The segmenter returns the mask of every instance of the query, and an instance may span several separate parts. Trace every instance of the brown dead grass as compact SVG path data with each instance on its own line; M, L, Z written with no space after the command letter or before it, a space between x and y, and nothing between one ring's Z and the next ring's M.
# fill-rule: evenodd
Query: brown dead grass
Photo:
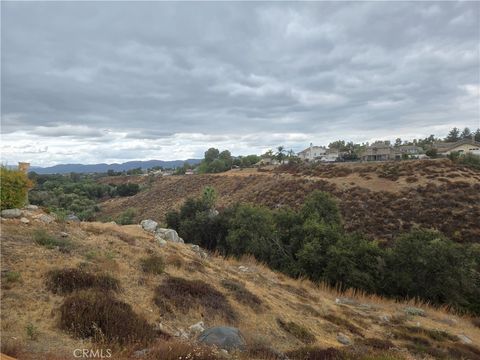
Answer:
M169 341L163 342L150 349L145 359L152 360L176 360L180 359L193 360L213 360L222 359L218 351L209 347L177 341Z
M231 279L221 280L221 285L231 293L238 302L250 307L254 310L258 312L262 309L262 302L260 298L245 288L245 286L239 282Z
M427 313L427 317L411 319L403 315L406 303L396 303L380 297L367 295L360 292L339 292L323 284L318 286L306 280L291 279L282 274L273 272L250 257L225 259L214 255L198 263L198 269L192 272L188 268L188 263L198 261L187 245L168 243L163 247L158 246L151 235L145 232L137 225L119 226L97 223L88 224L98 235L84 230L85 224L67 224L66 230L77 245L69 254L37 245L31 240L29 227L22 227L15 221L2 221L1 248L2 270L22 273L22 285L2 290L1 312L2 340L14 337L22 343L21 349L28 352L20 358L40 359L53 350L59 354L71 354L71 350L79 346L91 347L95 345L86 340L81 341L59 330L60 308L65 298L46 290L44 274L54 269L71 268L81 268L88 272L101 273L103 255L95 258L85 263L85 254L92 250L99 254L113 254L116 266L111 274L121 283L122 291L116 294L115 299L130 305L132 312L147 320L152 327L161 323L164 331L173 334L203 319L207 327L228 324L228 316L204 307L196 298L177 309L171 304L174 312L164 314L160 313L154 301L156 288L170 277L202 282L222 295L229 305L227 314L233 311L237 316L235 324L245 335L250 334L254 337L262 336L264 340L274 351L287 352L301 347L303 343L278 325L276 318L280 317L286 322L292 321L306 329L316 337L312 345L321 349L336 348L340 346L336 339L337 331L349 332L345 325L336 325L322 318L325 313L346 319L360 329L366 339L384 339L386 333L393 331L396 327L392 320L396 314L402 314L402 326L413 326L420 320L422 328L443 330L453 335L464 333L475 343L480 342L480 329L473 324L471 319L448 313L446 309L436 309L424 304L414 304L413 300L408 304L422 307ZM233 292L222 287L221 279L232 279L240 283L252 294L261 299L263 309L259 312L237 300ZM166 274L158 276L143 273L139 265L140 260L147 255L159 254L167 261ZM354 306L337 306L334 299L342 296L350 297L360 304L371 304L372 308L367 310ZM440 341L446 352L473 351L457 342ZM40 330L38 340L34 341L27 338L25 328L31 322ZM119 238L109 235L111 228L135 238L135 244L129 244ZM179 267L167 263L170 256L180 257L183 265ZM405 349L409 341L401 339L389 339L398 347ZM380 316L386 314L391 319L389 323L380 322ZM449 317L457 322L449 324L438 321ZM242 265L250 269L244 273L237 268ZM52 224L47 230L54 232L56 224ZM433 345L439 342L426 338ZM354 341L362 341L354 336Z

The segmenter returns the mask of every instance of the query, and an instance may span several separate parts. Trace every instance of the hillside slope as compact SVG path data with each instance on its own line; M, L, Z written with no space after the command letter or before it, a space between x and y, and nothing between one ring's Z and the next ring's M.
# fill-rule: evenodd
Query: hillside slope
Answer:
M138 182L146 186L143 191L132 197L111 199L101 204L101 217L114 219L127 208L136 208L138 221L144 218L151 218L161 222L166 212L179 207L187 197L197 196L205 186L213 186L219 194L218 204L221 208L238 202L247 202L274 207L286 206L299 207L309 193L314 190L326 191L337 197L347 231L358 231L375 238L388 241L397 235L407 231L416 225L441 231L454 240L461 242L477 242L480 237L480 171L461 166L444 159L370 164L332 164L303 169L291 168L258 171L250 169L215 175L199 175L162 177L150 179L143 177L112 177L100 179L107 183Z
M88 340L75 339L59 329L60 309L67 295L54 294L46 286L47 272L57 269L82 269L94 274L108 274L119 281L118 299L132 306L133 311L167 334L187 342L195 337L189 326L203 320L206 327L220 325L237 326L245 336L251 353L248 358L266 358L255 353L254 349L273 349L278 352L285 352L309 346L341 348L362 354L380 349L392 348L389 359L452 358L480 359L480 329L474 326L471 320L421 305L425 313L409 307L415 304L396 303L379 298L348 294L349 298L342 298L334 291L273 272L248 257L240 260L226 259L210 254L205 258L202 253L187 244L168 243L161 247L153 236L136 225L122 226L98 223L67 224L54 222L45 225L39 218L41 212L28 212L24 214L31 221L27 224L15 219L10 220L2 219L1 249L2 281L1 323L2 327L2 350L23 359L71 359L73 349L99 347ZM199 281L203 289L200 296L190 293L177 294L172 299L162 294L160 303L154 299L160 285L181 281ZM166 261L165 271L160 276L142 272L141 259L158 254ZM46 234L57 241L54 246L40 246L38 234ZM129 349L118 350L113 359L134 358ZM205 301L205 297L215 297L215 306ZM346 337L352 344L345 346L338 341ZM186 298L188 302L184 308L180 302ZM178 288L166 287L170 292ZM161 356L148 359L165 359Z

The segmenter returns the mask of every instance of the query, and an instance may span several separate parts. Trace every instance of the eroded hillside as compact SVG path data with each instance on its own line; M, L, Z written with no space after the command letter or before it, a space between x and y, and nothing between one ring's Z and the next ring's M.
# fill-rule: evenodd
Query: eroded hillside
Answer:
M186 244L168 242L163 246L138 225L121 226L113 224L48 222L40 211L23 211L26 219L2 219L1 249L2 271L2 350L21 359L71 359L76 348L103 348L108 344L93 343L91 338L80 340L63 329L66 314L75 314L77 307L71 305L66 313L62 312L67 301L78 306L77 291L101 291L101 302L113 298L128 305L144 326L156 329L153 342L135 347L108 345L114 348L114 359L143 357L147 359L169 359L171 349L185 348L194 341L196 334L191 325L203 320L205 327L228 325L238 327L247 340L247 351L241 354L220 354L229 358L268 359L281 358L281 353L287 353L291 359L307 359L305 347L320 354L347 356L351 359L372 359L367 354L381 352L390 359L457 358L480 359L480 330L470 319L424 306L388 301L377 297L342 295L306 281L295 280L270 270L250 258L238 260L221 258ZM160 257L166 266L157 268L145 260ZM149 349L139 355L139 347Z
M137 220L148 217L162 222L166 211L178 208L187 197L197 196L205 186L213 186L219 194L219 206L226 206L239 202L247 202L274 207L286 206L297 207L301 205L308 194L314 190L326 191L337 197L347 231L358 231L378 239L389 240L417 225L438 230L458 242L477 242L480 238L480 172L445 160L423 160L388 163L366 164L334 164L303 168L289 167L282 169L258 171L254 170L237 171L216 175L199 175L160 177L149 179L145 177L111 177L100 180L107 183L137 182L145 186L144 190L132 197L111 199L101 204L101 216L113 219L128 207L137 210Z

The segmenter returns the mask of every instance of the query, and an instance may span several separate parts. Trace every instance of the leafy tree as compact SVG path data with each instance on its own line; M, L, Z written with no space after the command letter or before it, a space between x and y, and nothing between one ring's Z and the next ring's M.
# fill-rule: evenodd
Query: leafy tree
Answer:
M240 164L239 164L242 168L249 167L259 162L262 159L257 155L248 155L243 157L242 157L238 160L240 160Z
M274 230L275 232L274 221L271 212L265 208L246 205L239 205L230 221L228 235L226 239L226 243L229 253L238 256L245 254L253 254L258 260L268 262L270 259L272 246L274 243Z
M438 155L438 150L435 148L431 148L429 149L424 153L431 158L436 158Z
M269 150L265 152L266 153L262 155L262 158L273 158L274 156L273 152L270 148Z
M396 147L398 147L402 145L402 139L400 138L396 138L394 145Z
M449 133L447 137L445 139L446 142L456 142L456 141L460 140L460 132L458 128L454 127Z
M342 233L340 228L334 224L329 224L316 217L311 217L303 224L303 233L305 237L305 245L297 252L298 263L301 273L316 281L322 280L324 276L324 272L328 262L327 254L331 246L338 242L342 238Z
M475 141L480 142L480 128L476 130L475 135Z
M17 170L9 169L1 165L0 169L1 201L1 209L18 208L26 204L28 191L32 187L32 183L25 173Z
M300 212L303 219L313 219L318 222L324 221L326 224L337 225L341 225L341 218L339 210L336 202L331 195L325 192L317 191L313 191L307 198Z
M138 193L140 189L139 185L134 183L128 183L124 184L121 184L117 186L116 190L118 195L123 197L124 196L132 196Z
M285 150L284 146L278 146L277 149L277 151L275 155L276 160L277 160L281 163L283 163L286 157Z
M125 225L129 225L134 223L134 218L136 214L136 209L132 208L128 208L123 212L121 214L117 219L116 221L118 224Z
M460 136L461 139L471 139L472 135L472 134L469 128L467 127L465 127Z
M132 169L126 171L126 174L129 175L139 175L143 173L142 168L140 167Z
M226 161L224 161L220 159L216 159L209 163L207 167L207 172L210 173L218 173L223 172L229 169L229 168L225 162Z
M212 162L219 157L219 150L215 148L209 148L204 154L204 161L208 164Z
M228 169L230 169L232 166L233 159L229 150L224 150L219 154L218 159L222 160L224 163L224 167Z
M203 189L202 194L202 200L205 205L209 208L212 209L214 206L217 198L217 194L214 188L210 186L208 186Z
M326 266L324 272L324 278L332 285L340 285L342 289L353 288L358 288L370 292L375 292L378 288L384 272L384 253L375 242L367 240L359 235L345 235L329 248L326 255Z
M389 270L383 287L387 294L403 298L411 298L420 297L436 304L448 303L461 305L464 300L463 294L469 291L469 287L475 286L471 277L471 271L469 265L468 256L462 251L461 246L446 238L437 232L417 229L399 238L388 252L386 268Z
M345 141L343 140L338 140L329 144L328 147L330 149L335 149L342 152L343 151L347 151L347 147Z
M272 213L275 224L275 245L272 249L272 256L270 264L273 268L280 270L291 275L299 275L299 271L297 263L297 254L304 244L304 237L302 223L302 219L299 213L289 208L280 208Z

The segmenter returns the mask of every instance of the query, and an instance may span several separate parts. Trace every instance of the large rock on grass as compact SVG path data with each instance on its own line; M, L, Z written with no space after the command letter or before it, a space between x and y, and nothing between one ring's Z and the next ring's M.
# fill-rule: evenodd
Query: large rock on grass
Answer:
M18 218L22 216L22 213L20 209L16 209L16 208L14 209L6 209L1 211L1 217L10 219L14 218Z
M180 243L184 243L183 239L179 237L178 233L175 230L171 229L162 228L158 228L155 232L155 238L158 240L162 239L168 241Z
M147 220L142 220L140 224L141 224L142 228L147 231L150 232L154 233L157 228L158 224L158 223L153 220L149 219L145 219Z
M238 349L240 350L244 350L246 345L245 340L238 328L230 327L223 327L219 326L210 328L204 331L199 335L198 340L200 342L210 346L216 346L221 349L230 350Z

